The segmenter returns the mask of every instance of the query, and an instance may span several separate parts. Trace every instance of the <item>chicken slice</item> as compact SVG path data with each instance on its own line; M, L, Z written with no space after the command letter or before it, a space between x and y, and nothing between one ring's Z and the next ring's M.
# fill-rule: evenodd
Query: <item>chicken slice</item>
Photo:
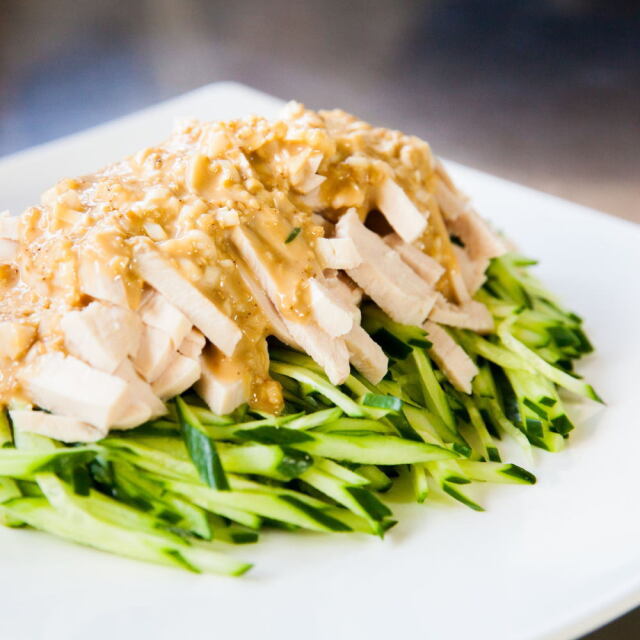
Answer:
M332 337L339 337L348 333L352 328L354 324L354 315L349 305L342 302L318 277L309 279L310 303L314 319L321 328Z
M153 390L161 399L166 400L180 394L188 389L197 382L201 374L201 367L198 360L177 353L166 369L155 381L152 386Z
M127 402L127 384L120 378L98 370L72 356L65 356L60 353L51 353L40 356L33 365L22 372L21 381L30 395L33 402L39 406L51 412L76 418L102 430L106 430L113 425Z
M26 432L33 433L69 443L82 442L94 442L106 436L107 430L101 429L72 417L50 414L42 411L22 410L10 410L9 413L13 426L17 432Z
M388 177L376 188L376 206L385 217L396 233L406 242L412 242L419 238L427 227L427 215L420 212L403 190L395 181Z
M396 251L407 264L426 282L433 287L445 272L444 268L439 262L416 247L403 241L400 237L395 234L388 234L384 239L387 244Z
M143 402L134 400L127 403L125 408L116 419L112 427L113 429L124 430L132 429L141 425L151 419L151 411L148 405Z
M360 265L362 261L353 242L350 238L317 238L315 246L317 254L323 267L331 269L345 269L354 268Z
M468 255L471 260L478 260L498 257L506 253L508 249L504 242L492 231L487 223L471 208L468 208L456 218L447 221L447 226L449 230L460 238L464 244Z
M78 271L79 283L79 287L82 293L95 299L110 302L115 305L128 308L129 304L125 285L122 279L116 277L106 265L94 256L89 256L85 255L80 258Z
M137 372L131 360L126 359L113 374L123 380L127 383L128 392L127 403L119 423L120 428L124 428L122 425L124 415L132 416L135 413L133 409L130 409L130 405L136 405L140 403L148 407L149 413L147 420L153 419L165 415L168 411L166 405L154 392L151 385L141 378Z
M148 290L144 294L138 313L143 322L162 331L170 337L175 348L179 347L192 328L192 324L184 314L166 299L163 295L152 290Z
M264 290L243 264L237 263L237 267L242 278L245 284L253 296L256 303L269 322L272 334L282 342L294 348L298 348L297 344L293 339L288 330L283 320Z
M292 157L289 162L290 180L294 188L301 193L305 194L309 193L318 187L326 180L325 176L318 175L317 171L323 159L322 153L312 153L307 155L300 154L298 157Z
M181 275L175 267L164 257L150 246L141 243L135 246L135 254L137 269L141 277L170 301L174 305L215 345L223 351L226 355L231 356L242 336L241 332L237 325L219 310L217 306Z
M362 292L356 287L353 289L337 275L331 275L324 278L324 285L340 303L346 307L353 318L354 324L360 324L361 318L361 312L359 305L362 299Z
M314 361L320 365L331 382L336 385L342 384L350 374L349 359L349 354L344 338L333 338L319 327L311 323L290 321L285 319L287 329L295 341Z
M162 331L144 324L141 336L139 347L133 359L133 363L136 369L147 382L152 383L156 380L167 367L175 354L176 350L170 337Z
M454 246L454 250L466 288L472 297L479 290L486 280L486 272L490 263L490 258L481 258L474 260L470 259L465 249L458 246Z
M212 348L208 347L200 357L201 376L195 387L196 392L216 415L225 415L230 413L249 399L249 386L241 368L234 368L231 363L221 360Z
M344 272L336 272L329 276L325 270L326 283L342 300L349 301L358 308L362 301L364 293L362 289Z
M468 204L467 200L461 195L454 190L450 189L445 182L439 179L434 179L434 194L440 208L443 213L446 220L448 221L456 219L467 210Z
M468 394L471 393L471 383L478 371L477 367L466 353L451 337L443 328L431 321L426 321L423 326L427 333L427 338L432 344L429 354L456 389Z
M65 346L70 354L107 373L113 373L128 355L135 354L138 350L142 332L142 323L135 313L126 308L108 305L101 302L94 301L82 310L68 312L61 319L60 326L64 336Z
M380 236L366 228L360 221L355 210L351 210L341 217L336 227L337 235L341 237L348 237L352 239L363 259L362 264L356 268L346 270L348 275L395 321L407 324L419 325L427 318L436 298L436 294L429 285L414 272L391 247L386 244Z
M373 384L379 383L387 372L388 366L388 358L380 347L359 324L354 326L350 332L345 336L345 341L349 352L351 364L368 380Z
M199 330L192 328L188 335L183 340L178 349L179 353L183 355L194 359L198 359L204 348L206 343L206 339Z
M17 322L9 321L2 321L0 324L0 357L7 358L14 360L19 358L24 354L34 341L36 335L36 331L34 327Z
M290 319L279 313L281 319L288 333L296 344L301 348L316 362L321 366L333 384L341 384L349 376L349 355L345 342L339 338L333 338L325 331L310 320L304 322ZM240 253L254 275L276 308L280 293L276 282L272 276L267 265L263 261L251 238L242 227L237 227L233 233L233 240Z
M460 305L452 305L440 296L436 302L430 314L429 319L434 322L445 325L472 330L478 333L487 333L492 331L494 327L493 317L485 305L477 301L471 300Z

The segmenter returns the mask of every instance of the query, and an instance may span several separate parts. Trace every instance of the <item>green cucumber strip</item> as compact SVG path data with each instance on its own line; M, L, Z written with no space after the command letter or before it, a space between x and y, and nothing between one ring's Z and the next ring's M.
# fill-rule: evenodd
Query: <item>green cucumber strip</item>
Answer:
M363 418L352 418L342 417L338 419L314 429L313 434L320 433L330 433L336 431L345 433L351 431L364 432L368 431L383 434L392 434L393 430L388 427L384 422Z
M476 434L481 445L483 457L487 460L492 460L496 455L497 449L495 443L488 430L480 412L474 403L472 398L464 394L460 394L460 400L468 413L471 424Z
M469 497L457 487L448 482L444 482L441 487L442 491L450 497L475 511L482 512L486 510L483 507Z
M211 513L218 515L245 527L257 531L262 528L263 522L261 517L255 514L245 510L236 508L226 505L219 504L213 508L201 506ZM189 496L184 497L190 500Z
M532 368L527 362L502 345L494 344L481 336L470 331L462 330L452 330L451 333L455 340L469 353L475 354L488 360L503 368L520 369L531 370Z
M240 575L248 570L251 565L226 555L210 550L200 550L193 547L170 544L164 539L138 531L132 531L103 522L80 509L74 511L73 519L50 506L45 498L17 498L0 507L1 511L13 518L22 520L31 526L64 539L118 555L183 569L190 568L230 576Z
M0 505L16 498L20 498L22 494L20 489L14 480L4 477L0 477ZM0 510L0 524L9 527L17 527L25 525L23 520L13 517L7 512Z
M396 431L389 431L393 434L396 434L405 439L420 442L424 441L431 442L435 444L443 444L439 439L432 440L427 438L426 440L421 433L420 434L408 420L404 412L399 414L388 416L387 420L393 427ZM405 407L412 406L407 404Z
M492 260L486 273L490 280L495 279L500 283L501 289L505 291L509 299L516 304L532 307L532 301L530 296L520 280L511 262L503 257L499 257Z
M129 529L140 531L166 539L171 543L182 544L182 539L164 528L164 524L151 514L136 509L96 491L91 491L89 496L82 497L72 492L70 485L51 473L42 473L36 475L36 481L51 505L72 517L75 512L79 509L104 522Z
M413 348L398 338L385 328L382 327L370 331L371 338L378 344L389 357L396 359L402 360L411 354L412 349Z
M431 363L424 350L413 348L412 355L422 387L426 406L434 413L438 415L449 429L455 433L455 421L445 394L435 376Z
M12 449L8 448L0 449L0 476L5 476L24 479L30 479L37 472L75 461L79 464L85 464L96 455L96 450L90 447L78 447L66 449L55 449L49 452Z
M509 330L510 326L509 322L505 321L498 326L497 333L505 346L524 360L532 367L552 381L562 387L573 392L601 403L603 402L596 393L592 386L578 379L551 365L511 335Z
M233 419L229 416L219 416L205 408L190 404L188 405L191 411L202 425L224 425L233 423Z
M311 464L311 460L306 454L288 447L284 447L255 444L233 445L218 443L218 453L224 466L229 472L262 475L277 479L286 480L295 477ZM117 458L119 456L134 464L164 476L192 480L199 475L194 472L193 465L181 457L185 454L174 448L173 441L165 438L144 438L137 442L132 439L107 438L104 442ZM303 436L303 432L294 432ZM130 451L129 455L122 453Z
M531 484L535 484L536 480L535 476L528 471L517 465L494 462L485 462L466 460L462 460L457 463L465 474L474 481L480 481L502 483Z
M415 464L410 467L411 481L416 501L420 504L424 503L424 502L428 496L429 491L429 487L426 468L424 464Z
M370 492L365 489L349 486L337 478L316 468L311 468L304 473L300 479L318 491L328 496L354 513L364 518L370 522L374 534L380 535L382 532L377 523L391 515L391 511L384 505Z
M250 491L264 493L279 496L284 495L288 495L298 499L320 510L327 510L330 505L324 501L310 495L306 494L278 485L271 485L259 483L241 476L230 475L230 480L233 491Z
M325 511L329 515L338 518L354 532L361 533L368 535L372 535L372 527L370 521L352 512L341 507L333 507ZM376 535L382 536L387 531L395 525L398 521L387 519L377 523L378 530L381 532Z
M409 346L422 348L424 349L429 348L431 344L428 339L427 332L419 327L401 324L394 321L375 305L366 305L362 311L362 326L376 340L375 334L379 334L380 329L386 330L392 336Z
M124 492L133 499L141 499L150 503L156 516L165 517L168 513L177 515L176 525L203 539L211 539L211 531L206 514L203 510L178 496L164 489L161 483L153 481L149 475L136 472L133 466L123 462L118 462L113 465L115 481L119 493Z
M438 444L444 442L451 442L463 443L462 439L457 430L452 429L436 414L424 408L405 405L403 411L404 415L412 428L422 436L427 432L432 437L428 440Z
M373 434L359 435L346 435L331 433L314 433L314 441L299 444L295 447L314 455L361 464L387 465L408 464L453 458L457 457L456 453L436 445L406 440L393 436Z
M10 422L7 411L4 409L0 409L0 448L13 447L13 437L12 430Z
M519 313L522 307L518 305L504 301L493 296L486 289L480 289L475 296L476 300L485 304L494 318L504 318Z
M290 377L300 382L310 385L316 391L327 398L351 417L363 417L364 413L361 407L354 401L327 380L321 375L299 366L272 361L269 368L276 373Z
M20 489L14 480L4 477L0 477L0 503L3 503L14 498L21 497L22 495Z
M178 493L184 495L203 508L217 512L219 506L225 507L239 508L263 517L317 531L349 531L349 527L339 520L290 495L273 495L256 491L229 491L221 492L207 487L194 485L172 480L168 480L167 486Z
M109 437L100 443L105 447L107 458L114 461L123 460L135 466L157 474L163 477L171 477L193 481L200 478L192 463L186 460L182 460L161 450L136 442L132 439L124 439Z
M331 475L352 486L365 486L369 484L369 480L358 473L346 467L326 458L316 458L314 461L314 468Z
M185 549L180 549L180 554L192 565L203 572L224 575L232 577L239 577L243 575L253 567L252 564L238 559L210 548L206 543L196 543Z
M193 463L202 479L208 486L220 490L228 490L229 486L224 469L213 440L206 432L198 419L189 406L179 396L176 400L177 417L182 429L186 445Z
M257 542L260 534L256 531L235 523L228 523L222 517L211 514L209 519L213 533L213 539L230 544L252 544Z
M313 371L317 373L323 374L323 369L309 356L300 352L287 349L274 348L269 350L269 355L271 360L296 365Z
M246 563L210 550L189 555L187 543L175 535L175 540L168 540L166 532L152 532L125 528L103 518L109 511L105 509L101 518L90 511L95 510L98 503L103 507L110 502L116 507L108 518L133 510L127 508L108 498L94 496L83 498L74 495L66 485L52 474L41 474L38 478L38 482L56 513L62 517L64 521L70 523L66 531L48 514L47 524L51 527L58 524L56 534L84 544L123 555L127 555L165 564L172 564L186 568L184 564L192 564L196 570L205 570L226 575L238 575L246 570ZM28 524L32 524L29 518L23 517ZM20 500L40 500L36 499L18 499ZM35 524L36 528L44 528Z
M376 465L362 465L357 468L357 473L368 480L368 488L380 492L384 492L390 489L392 485L392 480L382 471Z
M476 511L484 511L484 508L466 495L459 487L459 483L450 481L450 478L458 479L458 476L452 475L449 468L438 463L433 463L428 466L428 470L436 482L439 492L447 495L455 500Z
M288 480L296 477L312 464L311 458L302 452L290 447L255 444L239 445L220 445L221 456L229 472L260 475L282 480Z
M254 442L265 445L294 446L299 443L313 441L313 436L302 431L298 430L293 430L286 427L267 426L263 426L251 428L245 428L245 425L240 425L233 430L233 436L238 440L242 442Z
M287 423L287 428L292 429L304 430L311 429L324 425L340 418L343 414L342 410L338 407L335 408L322 410L294 419Z
M403 403L401 399L393 396L372 393L368 392L360 399L360 404L369 407L384 409L397 413L402 410Z

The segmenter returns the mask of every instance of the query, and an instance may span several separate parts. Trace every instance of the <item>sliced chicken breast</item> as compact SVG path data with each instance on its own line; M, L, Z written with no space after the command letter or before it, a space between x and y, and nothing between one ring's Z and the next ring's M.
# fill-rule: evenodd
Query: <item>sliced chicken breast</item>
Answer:
M431 321L426 321L423 326L427 333L427 338L432 344L429 354L447 377L455 388L467 394L471 393L471 383L478 371L476 365L466 353L449 335L443 328Z
M171 361L169 365L155 381L152 386L153 390L161 399L166 400L182 393L188 389L196 383L200 377L201 373L201 366L198 360L177 353Z
M161 294L153 290L149 290L144 293L138 312L139 316L145 324L156 328L162 331L170 337L175 348L177 349L192 329L192 324L188 318L177 308L172 304Z
M142 323L135 313L125 308L94 301L81 310L67 312L62 318L60 324L64 336L65 346L69 353L95 367L108 373L114 372L126 357L136 353L139 347L142 333Z
M107 429L101 429L72 417L50 414L42 411L22 410L10 410L9 414L14 428L17 432L24 432L33 433L69 443L82 442L93 442L101 439L107 435Z
M478 333L486 333L491 332L494 328L494 322L491 314L485 305L477 301L472 300L460 305L452 305L440 296L436 302L430 314L429 319L435 322L449 326L472 330Z
M421 213L404 191L392 178L386 178L378 187L376 191L376 206L385 217L396 233L406 242L410 243L418 239L426 229L427 223L427 214Z
M426 282L433 287L444 274L445 270L437 261L413 245L405 242L401 238L395 234L391 234L384 237L385 242L400 255L403 260Z
M354 268L360 265L362 261L353 242L350 238L318 238L315 245L316 251L321 263L324 268L335 269L345 269Z
M347 274L394 320L407 324L421 324L428 315L436 299L434 290L412 270L393 249L386 244L380 236L366 228L360 221L355 211L351 210L341 217L336 227L337 237L347 237L352 239L363 259L362 263L359 267L347 270Z
M143 279L164 296L176 307L215 345L223 351L226 355L231 356L243 334L235 323L220 311L215 304L202 294L199 290L180 274L176 268L158 251L141 243L135 248L136 268Z
M35 404L55 414L66 415L88 423L101 430L106 430L115 423L127 401L127 385L122 379L98 370L76 358L56 352L40 356L30 368L24 371L21 379Z

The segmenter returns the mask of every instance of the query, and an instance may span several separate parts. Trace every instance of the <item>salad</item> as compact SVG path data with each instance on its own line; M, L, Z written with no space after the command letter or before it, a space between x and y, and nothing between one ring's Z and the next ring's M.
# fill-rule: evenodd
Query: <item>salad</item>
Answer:
M534 474L508 460L514 445L529 456L533 448L560 451L574 428L563 399L565 392L600 402L595 390L574 372L574 362L593 350L579 317L567 309L530 273L533 264L477 213L424 141L397 131L371 126L339 110L314 112L291 102L280 119L248 118L223 122L183 121L166 141L89 175L61 181L21 215L0 214L0 519L7 527L31 527L104 551L197 572L240 575L251 567L234 546L257 542L262 531L276 529L291 537L297 531L383 536L396 524L391 507L400 495L421 503L447 501L480 511L473 483L535 483Z

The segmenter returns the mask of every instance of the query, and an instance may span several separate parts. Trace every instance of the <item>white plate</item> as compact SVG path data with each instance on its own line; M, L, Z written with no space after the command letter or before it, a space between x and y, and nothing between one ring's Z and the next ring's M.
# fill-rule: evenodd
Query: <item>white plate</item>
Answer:
M532 467L539 479L537 486L492 486L482 496L488 512L479 514L461 507L410 506L397 509L401 522L383 541L365 537L271 534L258 546L239 547L239 554L256 562L256 568L243 579L204 577L130 561L62 542L34 531L0 530L0 636L3 640L151 638L155 640L196 637L239 638L401 638L521 640L572 638L605 622L640 602L640 519L638 492L640 344L637 318L640 314L637 278L640 271L640 228L464 167L451 165L455 180L473 197L478 209L510 234L527 254L541 259L539 274L569 305L584 317L599 352L581 367L609 405L581 425L562 454L538 454ZM62 176L85 173L166 136L176 115L216 119L255 113L273 116L282 102L238 85L219 83L118 121L0 161L0 204L19 211Z

